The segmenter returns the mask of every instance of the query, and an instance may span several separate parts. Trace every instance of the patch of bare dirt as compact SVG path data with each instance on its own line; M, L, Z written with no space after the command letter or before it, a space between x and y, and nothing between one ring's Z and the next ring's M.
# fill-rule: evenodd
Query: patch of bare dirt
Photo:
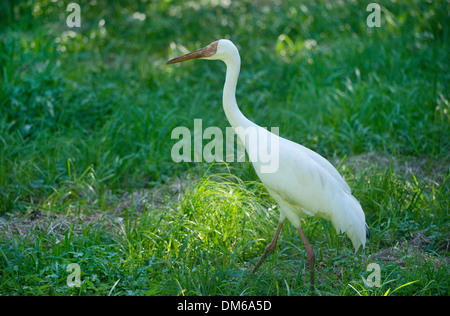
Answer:
M430 160L429 157L424 156L420 157L403 157L399 158L387 156L377 152L370 152L349 157L342 164L346 166L358 173L366 169L373 168L380 169L382 170L388 168L391 164L397 175L401 177L408 178L413 175L419 178L425 178L432 179L440 183L449 171L450 165L450 159L444 159L439 161L435 160Z
M64 238L66 231L70 230L75 233L81 233L83 229L83 226L92 225L101 221L105 214L95 213L87 215L64 214L48 213L35 209L26 214L17 216L8 220L0 218L0 233L3 237L10 238L15 235L24 237L29 236L35 232L39 232L55 236L59 239Z
M432 241L421 233L414 233L412 238L402 242L400 242L393 246L381 250L372 254L372 259L388 264L394 264L404 268L408 260L414 260L415 264L423 264L427 263L435 266L448 265L450 258L446 256L444 257L438 257L427 251L426 248L433 243Z
M59 240L63 238L68 230L76 234L80 234L86 226L103 225L115 227L123 221L124 214L126 210L133 210L133 214L137 216L141 214L149 207L161 208L167 205L173 204L185 191L187 187L194 180L190 179L173 178L168 181L163 185L152 189L147 189L136 191L132 193L128 192L119 197L114 198L122 201L106 212L99 210L91 210L75 214L71 212L64 214L44 211L37 208L30 209L26 214L19 214L12 218L6 219L0 217L0 235L8 239L15 235L24 237L30 236L35 232L40 232L49 235L53 235Z

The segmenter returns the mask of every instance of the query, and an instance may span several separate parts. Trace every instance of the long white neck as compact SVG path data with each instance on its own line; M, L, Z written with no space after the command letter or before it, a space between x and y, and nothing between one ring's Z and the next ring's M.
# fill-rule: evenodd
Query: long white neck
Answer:
M224 60L227 67L226 76L223 92L223 107L227 118L232 127L243 127L244 129L251 125L255 125L245 117L239 109L236 100L236 87L240 70L240 58L237 54L236 58Z
M273 172L278 169L278 142L279 138L265 129L260 127L246 118L239 109L237 104L235 95L237 82L240 68L240 57L236 50L236 54L232 57L227 56L223 60L227 66L226 78L223 93L223 107L228 120L241 141L244 144L250 160L253 164L257 173L264 173Z

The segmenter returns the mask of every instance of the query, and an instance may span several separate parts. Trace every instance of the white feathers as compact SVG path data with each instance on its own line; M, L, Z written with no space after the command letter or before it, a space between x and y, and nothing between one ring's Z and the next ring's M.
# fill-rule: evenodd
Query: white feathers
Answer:
M361 245L364 247L366 242L366 227L364 214L359 202L350 194L343 194L342 197L336 205L336 207L332 214L331 221L336 230L337 233L345 233L351 239L356 253Z

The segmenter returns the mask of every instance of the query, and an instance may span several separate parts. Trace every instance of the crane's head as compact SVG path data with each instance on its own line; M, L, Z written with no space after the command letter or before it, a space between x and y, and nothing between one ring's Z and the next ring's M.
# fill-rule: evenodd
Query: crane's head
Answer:
M222 40L215 41L203 48L199 49L187 54L169 60L166 64L172 64L188 60L197 59L222 60L226 62L228 59L237 57L239 60L239 55L237 49L234 44L230 41L225 39L220 39Z

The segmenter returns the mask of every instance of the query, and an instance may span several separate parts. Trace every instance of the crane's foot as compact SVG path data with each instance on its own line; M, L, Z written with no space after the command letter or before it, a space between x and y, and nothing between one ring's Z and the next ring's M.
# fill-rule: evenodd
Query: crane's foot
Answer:
M260 259L253 269L252 269L251 273L257 272L256 271L269 254L275 250L276 246L276 241L275 243L271 242L266 247Z
M315 278L314 271L315 253L308 241L305 234L301 228L302 227L298 227L298 230L303 243L304 243L305 248L307 253L307 257L309 265L310 275L311 290L313 293L315 289L314 282Z
M315 257L315 253L311 247L309 249L309 252L307 248L307 257L309 265L310 275L311 291L314 292L315 288L315 271L314 267Z
M283 220L279 222L277 229L274 236L272 240L266 247L260 259L251 272L252 273L256 272L256 271L269 254L275 250L277 241L283 224L284 220Z

